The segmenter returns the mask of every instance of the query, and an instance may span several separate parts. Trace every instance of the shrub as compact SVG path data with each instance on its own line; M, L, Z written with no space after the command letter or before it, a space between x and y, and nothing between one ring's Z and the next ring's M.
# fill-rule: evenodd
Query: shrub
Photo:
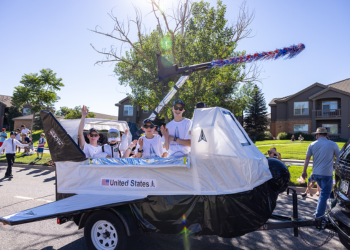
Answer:
M270 131L265 131L264 134L264 136L265 134L264 139L268 140L272 140L273 138L273 136Z
M291 137L288 133L284 132L282 132L278 134L277 139L280 140L287 140L291 138Z
M255 136L256 141L263 141L265 138L265 133L260 133Z

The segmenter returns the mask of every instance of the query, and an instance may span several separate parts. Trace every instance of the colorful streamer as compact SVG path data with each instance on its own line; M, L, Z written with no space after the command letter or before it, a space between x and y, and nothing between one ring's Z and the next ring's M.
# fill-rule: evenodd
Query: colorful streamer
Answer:
M253 62L260 60L278 59L284 57L286 58L284 59L289 59L293 58L303 51L305 49L305 45L303 44L298 44L300 45L295 45L288 47L286 47L281 49L277 49L274 51L264 52L247 55L234 57L227 59L222 60L222 59L212 61L211 64L212 64L211 68L217 67L221 67L232 64L246 63Z

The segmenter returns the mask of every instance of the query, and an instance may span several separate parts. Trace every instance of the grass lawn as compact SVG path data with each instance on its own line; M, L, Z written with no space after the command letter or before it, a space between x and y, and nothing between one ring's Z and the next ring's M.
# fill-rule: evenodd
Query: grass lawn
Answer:
M271 147L276 147L277 151L281 154L282 159L291 159L304 160L306 155L307 149L311 141L305 141L303 142L294 142L290 144L278 145L270 144L267 146L260 146L256 144L258 148L261 152L265 154ZM268 145L266 144L272 141L261 141L258 143L262 143L259 145ZM338 145L340 149L342 148L345 143L343 142L337 142ZM280 140L276 140L272 142L275 142Z
M37 154L36 153L32 155L26 156L22 156L21 154L23 153L17 153L16 156L15 163L19 164L38 165L42 165L49 166L49 164L47 164L51 159L51 155L47 153L44 153L43 155L43 159L41 160L35 158L37 158ZM0 156L0 162L7 162L5 154Z
M307 183L301 184L298 183L297 180L302 174L304 166L298 166L292 165L287 169L289 169L290 175L290 181L289 185L298 186L302 186L306 187L307 185ZM312 172L312 167L309 166L307 170L308 178L307 176L307 180L310 176ZM308 180L305 181L308 182ZM316 186L317 185L313 186L316 187ZM334 175L334 172L333 173Z

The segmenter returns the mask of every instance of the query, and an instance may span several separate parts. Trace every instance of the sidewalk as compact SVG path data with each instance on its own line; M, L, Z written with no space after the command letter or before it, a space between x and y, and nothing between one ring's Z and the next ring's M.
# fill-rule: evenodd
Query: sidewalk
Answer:
M282 159L282 162L287 165L290 165L288 164L292 165L303 166L304 164L304 160L288 159ZM313 166L313 161L310 160L309 162L309 166Z

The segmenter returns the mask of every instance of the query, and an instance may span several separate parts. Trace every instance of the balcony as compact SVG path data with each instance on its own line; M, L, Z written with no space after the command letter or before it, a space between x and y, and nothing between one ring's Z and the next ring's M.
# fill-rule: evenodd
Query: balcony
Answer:
M315 110L316 114L316 118L326 118L324 119L331 118L341 118L341 109L324 109L322 110Z

